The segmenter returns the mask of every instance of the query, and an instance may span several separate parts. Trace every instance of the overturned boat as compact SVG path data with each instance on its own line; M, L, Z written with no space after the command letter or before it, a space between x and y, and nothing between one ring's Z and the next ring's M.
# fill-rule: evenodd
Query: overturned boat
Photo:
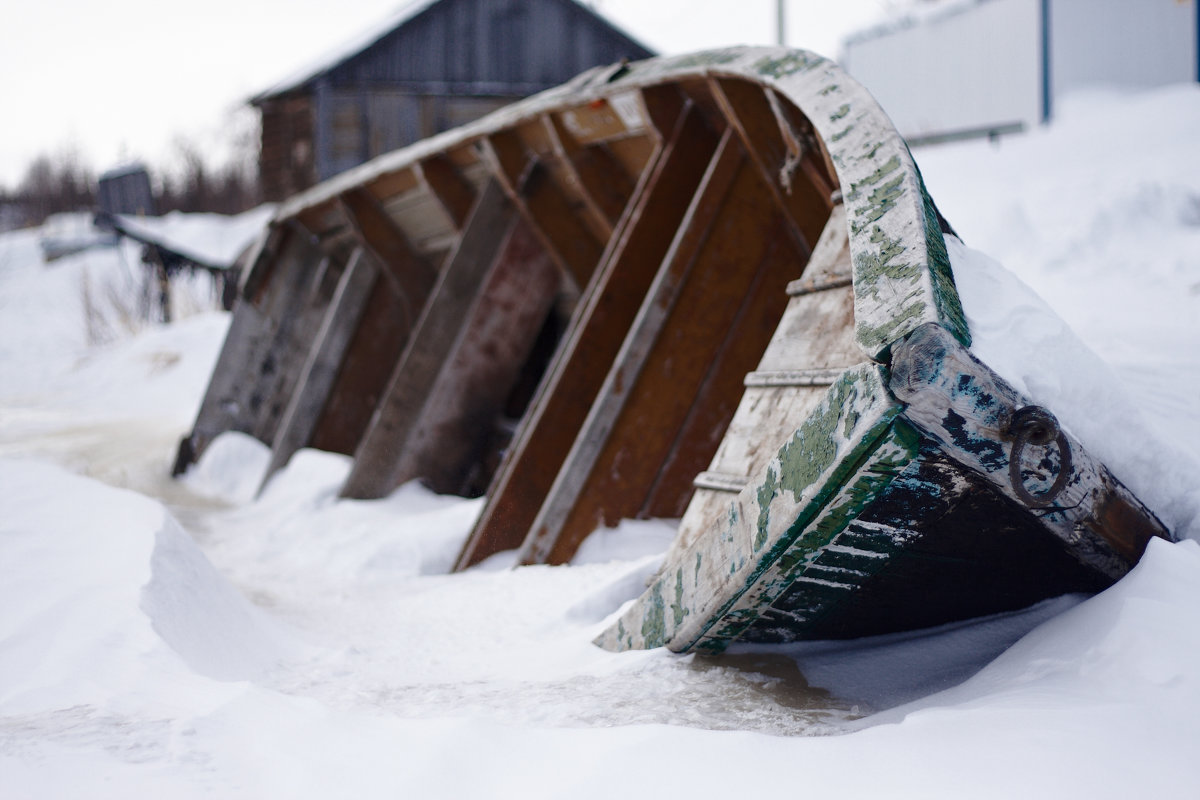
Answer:
M631 517L681 517L679 536L656 580L597 641L605 647L719 651L731 642L851 637L926 626L1024 606L1063 592L1099 590L1129 571L1152 536L1170 537L1161 523L1044 409L1033 405L973 356L945 245L946 225L929 197L906 146L872 98L835 64L801 50L738 48L601 68L469 125L377 159L301 194L281 207L250 264L229 333L193 430L180 446L175 472L182 472L224 430L248 432L273 449L264 482L303 446L352 455L344 496L377 497L416 478L439 491L487 496L456 568L517 547L522 563L565 563L592 530Z

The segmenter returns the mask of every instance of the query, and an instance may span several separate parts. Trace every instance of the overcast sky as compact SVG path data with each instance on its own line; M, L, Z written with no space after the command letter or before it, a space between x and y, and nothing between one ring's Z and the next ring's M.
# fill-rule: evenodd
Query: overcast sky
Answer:
M176 158L182 137L214 156L228 148L238 131L251 131L257 118L245 109L245 99L383 20L408 3L404 0L212 0L185 3L174 0L46 0L29 2L3 0L6 10L0 34L0 186L15 187L34 155L74 150L98 172L137 157L159 168ZM591 5L643 43L665 54L733 44L767 44L775 41L775 0L595 0ZM896 0L787 0L788 43L835 57L840 37L877 19Z

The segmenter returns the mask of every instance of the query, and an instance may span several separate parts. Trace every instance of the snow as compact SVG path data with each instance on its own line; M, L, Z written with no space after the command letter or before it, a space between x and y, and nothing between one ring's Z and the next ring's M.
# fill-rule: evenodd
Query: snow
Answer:
M740 646L722 657L675 656L662 650L609 654L589 642L656 569L673 531L668 521L627 522L592 536L571 566L511 569L511 552L461 574L446 574L481 504L406 485L380 501L339 501L335 494L349 467L346 457L304 450L258 494L266 448L239 433L221 436L182 482L167 477L176 442L188 430L229 320L224 314L199 311L171 327L150 326L94 302L98 287L139 287L135 252L89 251L42 266L35 231L0 235L0 742L0 783L5 797L541 797L772 796L785 792L844 797L1194 797L1200 785L1200 514L1200 214L1199 89L1190 85L1139 95L1092 95L1068 104L1055 127L1019 138L916 151L930 191L965 241L949 243L978 355L1058 417L1186 540L1154 543L1132 574L1099 596L1057 598L1025 611L903 635L772 648ZM92 315L110 323L103 336L87 323L84 284L93 287Z
M122 228L137 235L143 240L155 242L208 266L226 268L233 266L239 255L253 244L274 212L274 207L268 204L231 218L216 214L185 214L173 212L161 217L143 217L128 215L118 215Z

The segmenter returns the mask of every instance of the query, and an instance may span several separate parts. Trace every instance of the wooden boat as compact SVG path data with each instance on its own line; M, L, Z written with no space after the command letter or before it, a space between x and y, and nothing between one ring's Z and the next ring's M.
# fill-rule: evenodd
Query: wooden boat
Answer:
M969 353L970 334L955 289L941 220L905 144L869 95L833 63L800 50L739 48L602 68L474 123L373 161L294 198L281 208L258 250L199 416L176 461L181 471L223 430L244 430L272 446L271 474L303 445L354 456L343 495L371 498L418 477L440 492L486 493L484 508L456 565L462 569L500 550L519 548L522 563L565 563L594 528L632 517L682 517L679 537L660 576L598 641L604 647L718 651L732 641L856 636L933 624L1023 606L1056 593L1099 590L1131 568L1151 536L1170 536L1156 518L1070 435Z

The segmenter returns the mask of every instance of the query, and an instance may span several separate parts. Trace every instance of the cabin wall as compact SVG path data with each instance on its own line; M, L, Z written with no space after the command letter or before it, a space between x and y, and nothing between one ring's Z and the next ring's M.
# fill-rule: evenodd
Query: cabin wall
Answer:
M313 97L305 95L265 99L260 105L261 116L260 177L265 201L279 202L315 184L317 180L313 123Z
M296 96L264 100L261 168L266 199L279 200L368 160L446 130L466 124L523 97L558 85L593 66L650 57L654 54L571 0L447 0L433 5L326 73Z

